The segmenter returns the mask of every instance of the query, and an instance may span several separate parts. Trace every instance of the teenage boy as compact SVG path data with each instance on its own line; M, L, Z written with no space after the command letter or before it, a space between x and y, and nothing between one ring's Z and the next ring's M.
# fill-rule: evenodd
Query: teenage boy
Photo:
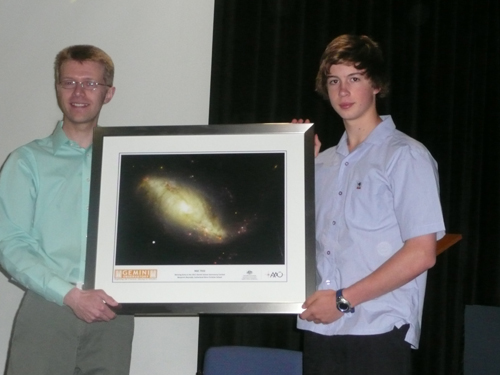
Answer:
M436 262L436 241L445 234L439 196L437 166L429 152L422 144L397 130L391 116L378 116L375 97L387 95L388 85L382 54L378 45L367 36L343 35L333 40L327 47L322 57L316 80L316 90L326 98L343 120L345 131L338 145L319 154L315 160L317 291L305 300L297 327L305 330L304 349L304 374L364 374L395 374L402 375L411 373L411 348L418 348L427 271Z
M57 55L55 62L55 86L59 105L64 117L50 137L34 141L12 152L0 173L0 263L13 278L27 289L14 322L6 374L11 375L42 374L46 375L93 374L124 375L129 373L133 326L133 316L117 316L112 308L119 304L102 290L81 290L84 274L93 130L96 126L102 106L111 100L116 90L113 86L114 66L110 57L100 49L86 44L66 48Z

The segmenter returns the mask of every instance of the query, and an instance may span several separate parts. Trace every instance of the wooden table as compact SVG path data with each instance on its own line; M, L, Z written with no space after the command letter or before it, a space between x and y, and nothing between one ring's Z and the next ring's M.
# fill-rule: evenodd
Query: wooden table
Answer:
M442 253L450 247L461 240L463 235L459 234L446 234L443 238L438 241L437 240L436 255L438 255Z

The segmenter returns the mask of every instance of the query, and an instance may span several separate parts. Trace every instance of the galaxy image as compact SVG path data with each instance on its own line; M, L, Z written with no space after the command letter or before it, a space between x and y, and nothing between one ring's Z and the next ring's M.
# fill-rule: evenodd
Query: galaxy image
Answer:
M284 264L285 254L285 156L284 152L264 153L157 154L124 154L120 156L119 198L115 264L120 266L127 265L161 265Z

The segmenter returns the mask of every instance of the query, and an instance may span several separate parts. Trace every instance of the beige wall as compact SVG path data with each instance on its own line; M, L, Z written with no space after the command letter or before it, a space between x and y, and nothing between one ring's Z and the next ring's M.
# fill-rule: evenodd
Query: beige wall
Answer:
M129 125L192 124L207 124L208 118L210 75L214 0L151 0L146 2L137 0L52 0L36 1L0 0L0 50L4 51L0 56L0 158L2 162L13 149L36 138L43 137L50 133L61 116L55 100L52 65L54 57L60 49L73 44L95 44L110 54L116 65L115 85L117 89L114 99L103 108L99 124L107 126ZM191 317L137 318L131 375L156 374L183 375L196 373L198 319ZM5 364L12 321L22 295L20 289L10 283L4 275L0 274L0 374Z

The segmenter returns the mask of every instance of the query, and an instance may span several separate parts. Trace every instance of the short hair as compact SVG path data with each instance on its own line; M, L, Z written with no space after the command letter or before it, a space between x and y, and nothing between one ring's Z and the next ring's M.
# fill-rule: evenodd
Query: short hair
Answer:
M316 91L326 99L328 99L327 78L331 66L337 64L352 64L357 70L363 70L365 75L369 78L374 88L380 89L378 96L383 97L389 93L389 80L385 68L385 64L382 51L377 43L367 36L363 35L354 35L344 34L333 39L327 46L321 58L319 70L316 77Z
M60 75L60 70L63 63L69 60L74 60L79 62L90 61L101 63L104 67L104 80L106 85L112 86L114 77L114 65L110 56L99 48L91 45L73 45L62 50L57 54L54 65L55 80L56 84L59 83Z

